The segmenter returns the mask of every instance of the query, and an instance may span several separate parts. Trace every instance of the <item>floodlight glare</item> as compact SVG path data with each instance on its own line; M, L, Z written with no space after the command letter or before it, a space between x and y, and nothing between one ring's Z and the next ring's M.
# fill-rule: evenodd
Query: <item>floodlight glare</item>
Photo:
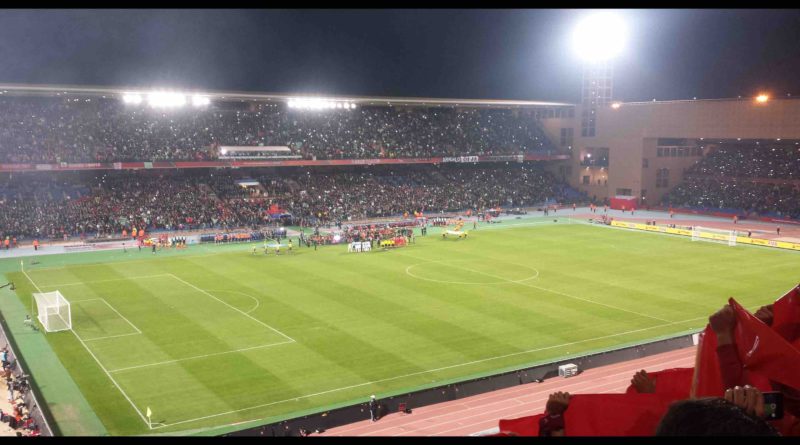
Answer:
M761 94L756 97L756 101L760 103L765 103L769 100L769 96L766 94Z
M192 103L195 107L199 107L206 106L210 104L210 99L207 97L199 95L194 95L192 98Z
M130 93L125 93L123 96L123 102L127 104L135 104L133 105L140 104L142 101L142 97L140 94Z
M183 106L186 104L186 96L180 93L164 92L152 92L147 94L147 100L149 105L154 108L175 108Z
M618 16L609 12L602 12L587 17L580 22L573 33L573 43L578 56L586 62L601 62L610 60L620 54L624 47L627 36L627 31L624 21Z

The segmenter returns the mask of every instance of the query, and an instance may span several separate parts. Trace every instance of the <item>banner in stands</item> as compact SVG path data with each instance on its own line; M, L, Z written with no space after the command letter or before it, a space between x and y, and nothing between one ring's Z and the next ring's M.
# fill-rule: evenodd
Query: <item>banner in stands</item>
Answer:
M85 163L37 164L0 164L0 172L49 171L91 170L118 170L194 168L231 168L254 167L297 167L365 165L429 164L460 162L514 162L560 160L569 159L569 155L531 154L524 155L488 156L480 156L413 158L394 158L315 160L276 160L272 161L250 160L226 161L182 161L170 162L166 161L146 162Z
M628 210L635 209L637 205L637 199L635 196L617 195L617 196L610 198L610 205L611 209L618 210Z
M479 156L480 162L523 162L526 158L525 156L520 154L521 155L495 155Z
M457 157L443 157L442 160L443 163L460 163L479 162L479 156L459 156Z

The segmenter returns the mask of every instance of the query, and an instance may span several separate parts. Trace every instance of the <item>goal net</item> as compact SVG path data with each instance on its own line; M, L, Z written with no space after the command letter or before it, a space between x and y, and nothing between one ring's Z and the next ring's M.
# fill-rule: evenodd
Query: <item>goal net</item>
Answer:
M725 230L696 226L692 228L691 235L692 241L706 241L726 244L729 246L736 246L737 231Z
M71 329L71 311L70 304L59 291L55 291L44 293L34 293L33 296L37 305L38 319L44 327L46 332L56 332Z

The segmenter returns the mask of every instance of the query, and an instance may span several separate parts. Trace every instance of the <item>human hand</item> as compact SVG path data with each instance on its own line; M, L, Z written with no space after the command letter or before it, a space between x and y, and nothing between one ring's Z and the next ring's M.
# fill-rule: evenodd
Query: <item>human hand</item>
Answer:
M718 345L731 344L733 337L733 333L736 323L735 315L732 307L728 304L726 304L718 311L713 314L709 317L709 322L713 331L717 334Z
M656 389L655 385L656 385L655 379L649 377L644 370L641 370L632 377L631 383L634 387L638 393L655 393Z
M763 306L755 312L754 316L769 326L771 326L773 322L774 318L773 309L773 305L772 304Z
M570 394L565 392L555 392L549 396L546 406L546 411L551 414L562 414L567 409L569 402L570 398Z
M762 392L756 388L746 385L743 387L736 387L727 389L724 396L725 400L726 400L741 408L750 415L762 418L764 417L764 398Z

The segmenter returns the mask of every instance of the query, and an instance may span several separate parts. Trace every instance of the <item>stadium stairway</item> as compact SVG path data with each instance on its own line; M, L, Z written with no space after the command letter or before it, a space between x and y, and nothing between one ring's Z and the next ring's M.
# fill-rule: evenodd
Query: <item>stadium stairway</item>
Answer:
M392 413L375 422L367 420L331 429L319 435L326 436L459 436L482 435L497 433L498 420L539 414L543 411L548 395L556 391L564 391L576 394L601 393L624 393L634 373L642 369L650 371L693 366L696 348L691 347L606 366L586 370L577 376L566 379L558 377L548 379L541 383L531 383L425 407L412 408L412 414Z

